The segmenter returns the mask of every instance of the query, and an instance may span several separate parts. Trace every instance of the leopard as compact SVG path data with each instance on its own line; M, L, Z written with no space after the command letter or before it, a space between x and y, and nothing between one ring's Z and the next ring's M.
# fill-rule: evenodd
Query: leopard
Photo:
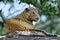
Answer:
M37 31L38 36L39 35L41 35L50 36L48 37L53 36L54 37L58 35L51 35L49 32L49 34L42 30L37 29L32 23L34 21L38 21L40 19L40 15L39 14L37 8L30 7L28 8L27 8L20 14L13 18L7 20L5 24L5 30L7 34L10 33L12 33L18 31L28 31L26 32L31 31ZM23 33L24 35L24 32ZM39 33L38 34L38 32L39 32Z
M5 27L6 33L9 33L17 31L21 31L24 30L22 31L32 29L37 29L33 26L32 22L35 21L37 21L39 18L39 16L37 8L30 7L28 8L27 8L20 14L13 18L7 20L5 24Z

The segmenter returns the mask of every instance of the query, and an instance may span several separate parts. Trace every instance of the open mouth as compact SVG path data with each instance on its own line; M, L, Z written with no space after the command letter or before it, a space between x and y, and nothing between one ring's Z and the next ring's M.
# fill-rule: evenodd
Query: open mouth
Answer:
M38 22L37 21L39 20L37 19L30 19L29 21L33 22L32 21Z
M36 19L34 20L33 21L37 22L35 21L39 21Z

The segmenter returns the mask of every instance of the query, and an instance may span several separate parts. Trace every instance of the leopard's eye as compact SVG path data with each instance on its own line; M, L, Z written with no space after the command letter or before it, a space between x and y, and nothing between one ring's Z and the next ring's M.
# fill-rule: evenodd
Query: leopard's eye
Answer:
M33 14L35 14L34 11Z

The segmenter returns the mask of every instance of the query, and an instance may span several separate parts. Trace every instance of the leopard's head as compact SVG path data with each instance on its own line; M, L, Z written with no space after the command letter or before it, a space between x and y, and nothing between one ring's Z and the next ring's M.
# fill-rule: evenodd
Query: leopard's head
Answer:
M24 16L23 14L24 18L26 18L28 20L32 22L32 21L36 21L39 20L39 16L40 17L38 13L38 10L36 8L28 7L30 8L26 8L24 12Z

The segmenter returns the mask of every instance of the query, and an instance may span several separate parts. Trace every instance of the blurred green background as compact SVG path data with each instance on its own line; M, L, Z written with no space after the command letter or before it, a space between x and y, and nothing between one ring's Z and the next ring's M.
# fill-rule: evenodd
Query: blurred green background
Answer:
M25 2L29 4L33 4L34 6L38 8L39 13L40 17L40 21L39 21L34 25L39 29L44 30L51 33L56 34L60 34L60 1L58 0L20 0L20 2ZM4 28L4 26L3 28L1 22L0 25L1 23L0 28L0 34L4 34L5 33ZM14 2L11 0L1 0L3 1Z

